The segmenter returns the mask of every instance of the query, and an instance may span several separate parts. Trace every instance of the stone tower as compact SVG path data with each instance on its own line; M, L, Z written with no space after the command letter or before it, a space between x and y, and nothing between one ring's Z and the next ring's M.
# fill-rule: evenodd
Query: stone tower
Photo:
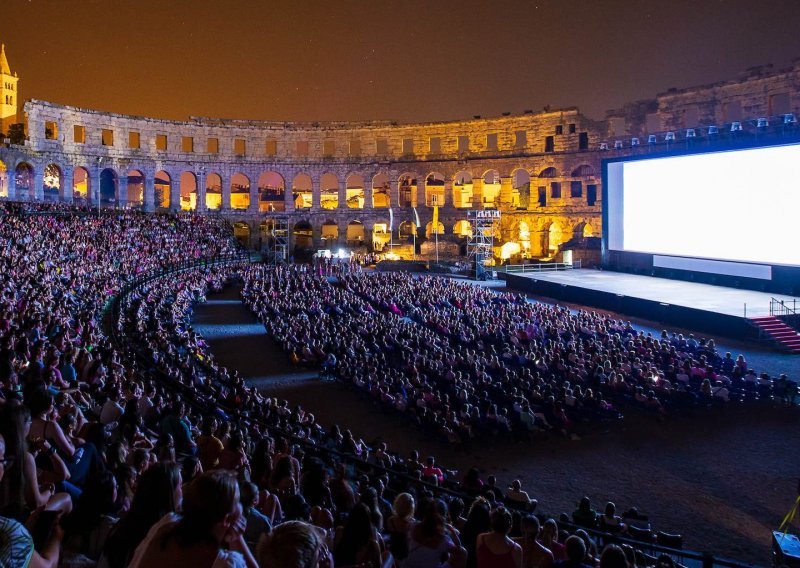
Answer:
M6 135L11 124L17 123L18 93L17 85L18 83L18 77L16 73L12 74L8 63L4 43L0 48L0 133Z

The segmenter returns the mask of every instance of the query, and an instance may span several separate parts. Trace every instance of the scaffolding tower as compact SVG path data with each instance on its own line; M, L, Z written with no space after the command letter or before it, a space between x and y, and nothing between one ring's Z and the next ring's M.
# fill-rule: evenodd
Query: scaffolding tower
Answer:
M289 230L290 224L288 216L276 216L271 218L272 224L269 233L269 249L271 262L277 264L288 261L289 256L289 238L290 234Z
M466 213L472 228L472 233L467 244L468 257L475 267L475 278L479 280L485 280L488 275L487 267L493 257L494 235L500 220L500 211L491 209L485 210L471 210Z

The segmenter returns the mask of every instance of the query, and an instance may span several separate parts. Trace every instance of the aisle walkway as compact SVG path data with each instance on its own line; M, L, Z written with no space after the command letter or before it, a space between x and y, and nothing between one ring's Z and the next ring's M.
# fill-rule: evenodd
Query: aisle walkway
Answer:
M263 326L243 304L239 297L240 287L229 287L219 294L213 295L209 301L196 308L193 327L205 337L218 361L229 368L238 370L243 377L261 390L276 394L289 385L295 386L305 381L316 380L317 374L312 371L298 371L289 362L279 345L269 338Z

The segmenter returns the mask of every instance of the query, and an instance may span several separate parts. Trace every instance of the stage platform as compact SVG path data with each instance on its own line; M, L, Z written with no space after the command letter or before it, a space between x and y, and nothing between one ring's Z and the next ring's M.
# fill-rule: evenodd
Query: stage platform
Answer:
M563 271L502 274L510 288L573 303L586 305L685 328L739 338L758 338L758 331L747 319L756 317L768 316L771 297L790 303L794 300L800 303L800 298L761 292L616 272L585 269Z

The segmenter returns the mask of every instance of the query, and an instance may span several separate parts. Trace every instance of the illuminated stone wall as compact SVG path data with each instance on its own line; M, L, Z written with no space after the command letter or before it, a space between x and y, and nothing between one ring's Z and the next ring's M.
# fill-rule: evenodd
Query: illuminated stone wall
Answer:
M752 72L742 80L670 92L608 112L605 121L592 121L573 108L471 120L412 124L385 122L302 123L195 118L182 122L114 114L33 100L25 104L29 140L24 147L0 147L0 158L8 171L4 186L0 164L0 193L10 198L74 200L75 196L108 206L208 210L217 208L257 245L263 220L288 213L292 227L299 227L295 242L305 247L380 246L388 240L389 208L394 212L393 242L404 241L417 214L420 221L419 238L431 237L434 199L439 206L440 242L465 243L469 227L464 225L469 209L498 208L502 213L496 252L499 257L552 258L571 237L600 236L602 197L600 170L602 158L652 151L652 147L631 147L631 138L655 133L660 146L666 130L722 123L736 113L753 120L772 111L799 112L798 65L789 70ZM31 165L28 181L14 175L22 163Z

